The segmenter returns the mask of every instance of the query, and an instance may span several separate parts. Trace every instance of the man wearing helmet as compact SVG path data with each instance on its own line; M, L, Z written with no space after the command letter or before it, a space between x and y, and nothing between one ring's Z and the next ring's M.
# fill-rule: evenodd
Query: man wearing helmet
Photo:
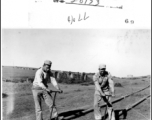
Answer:
M108 108L107 107L108 115L108 119L111 120L115 120L115 116L113 110L112 112L111 96L114 96L114 82L112 81L110 73L107 71L106 70L106 65L104 64L100 64L99 67L99 72L98 72L93 76L93 80L95 85L94 103L94 114L95 120L102 120L102 116L103 117L100 110L100 104L99 104L102 99L107 104Z

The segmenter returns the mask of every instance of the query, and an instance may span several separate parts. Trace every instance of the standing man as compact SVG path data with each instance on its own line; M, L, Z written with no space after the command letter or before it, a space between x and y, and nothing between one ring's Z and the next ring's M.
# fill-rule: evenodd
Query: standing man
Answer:
M95 120L102 120L102 116L103 117L100 110L100 104L99 104L101 100L102 100L107 103L108 109L107 107L108 115L108 119L111 120L115 120L115 117L114 112L112 108L111 100L111 96L114 96L114 83L111 79L111 77L110 73L106 71L106 65L104 64L100 64L99 67L99 72L97 73L93 76L93 80L95 85L94 103L94 114Z
M52 64L52 62L48 60L44 61L44 62L43 66L36 71L35 78L33 82L32 90L35 104L36 120L43 120L42 113L42 105L41 107L42 97L49 108L50 110L50 114L51 112L52 105L53 103L52 98L49 94L50 91L52 91L48 89L48 85L47 84L50 79L51 81L51 82L55 88L59 90L61 94L62 90L59 87L56 80L55 79L52 74L50 69ZM52 113L52 118L57 118L57 120L58 120L57 111L54 107Z

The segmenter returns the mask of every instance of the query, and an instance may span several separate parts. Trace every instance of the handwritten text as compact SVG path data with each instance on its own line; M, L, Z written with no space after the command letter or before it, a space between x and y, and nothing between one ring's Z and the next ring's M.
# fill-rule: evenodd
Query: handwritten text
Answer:
M78 22L87 20L87 19L90 17L86 15L86 11L83 15L79 14L78 17L74 17L71 15L70 17L69 15L67 19L70 24L75 23L73 22Z

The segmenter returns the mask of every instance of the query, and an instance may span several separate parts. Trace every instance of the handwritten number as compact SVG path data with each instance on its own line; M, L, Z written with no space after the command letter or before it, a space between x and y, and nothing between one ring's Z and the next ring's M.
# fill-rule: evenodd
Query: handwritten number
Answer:
M91 5L93 1L94 0L90 0L89 6L90 5Z
M75 23L77 19L72 16L68 16L67 20L71 25L74 21ZM81 14L79 14L78 21L80 21L85 20L89 18L90 17L86 15L86 11L83 18L81 18Z
M126 19L125 22L125 23L129 23L134 24L134 20L130 20Z
M79 17L78 21L79 21L83 20L81 19L81 15L79 13Z
M128 19L126 19L125 22L128 23Z
M86 13L85 11L84 20L85 20L89 18L89 17L90 16L86 17Z
M134 22L135 21L131 20L131 24L134 24Z
M72 3L76 1L74 0L72 1L70 2Z
M75 22L75 18L73 18L73 22Z
M80 3L83 3L83 0L80 0Z
M70 16L68 16L68 22L70 22Z

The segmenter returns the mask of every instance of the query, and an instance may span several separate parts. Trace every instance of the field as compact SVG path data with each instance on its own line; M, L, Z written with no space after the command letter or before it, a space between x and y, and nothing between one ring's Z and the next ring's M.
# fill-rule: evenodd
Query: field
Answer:
M2 93L5 94L2 100L2 110L3 120L35 120L35 111L33 98L31 89L32 83L18 83L6 82L2 82ZM78 108L85 106L86 110L88 108L93 108L94 85L89 85L71 84L73 85L67 84L60 84L60 85L64 92L62 94L58 94L56 100L56 104L58 108L59 113ZM117 87L115 87L116 93L112 100L119 98L124 95L128 94L141 89L149 85L150 85L150 78L146 77L148 78L129 79L125 79L115 78L113 79L115 83L119 83L123 86ZM148 119L150 120L150 99L148 99L129 111L128 112L126 120L144 120ZM113 104L114 110L124 108L134 103L140 99L150 94L150 88L135 94L117 103ZM84 116L78 116L74 119L76 120L94 120L93 111L91 111L87 114L82 115ZM49 112L48 108L45 104L44 101L42 104L44 120L46 120L49 116ZM49 83L50 88L54 89L52 85L50 84ZM101 113L104 113L105 108L103 108ZM120 116L120 120L123 120L122 116ZM72 112L67 115L72 115L73 113ZM105 103L100 103L103 104Z

